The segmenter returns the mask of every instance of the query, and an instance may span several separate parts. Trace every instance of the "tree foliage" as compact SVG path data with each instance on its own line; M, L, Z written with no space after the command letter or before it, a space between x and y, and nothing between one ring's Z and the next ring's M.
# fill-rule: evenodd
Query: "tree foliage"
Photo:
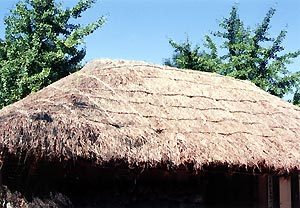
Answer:
M103 25L105 21L103 16L94 22L83 27L79 24L73 23L82 16L80 15L95 3L95 0L81 0L72 8L63 10L62 3L56 3L55 0L21 0L5 19L5 40L0 40L0 108L4 106L20 99L31 93L36 91L74 72L80 68L80 64L85 56L86 52L83 45L85 37L90 34Z
M292 102L294 105L300 106L300 96L299 87L294 94Z
M170 45L174 48L175 48L175 53L172 58L173 59L166 59L164 63L165 65L172 66L179 68L187 69L191 69L209 72L213 72L217 71L219 66L220 62L217 55L217 49L216 47L209 36L205 36L206 40L206 46L209 50L210 48L210 53L207 53L207 52L203 50L201 51L199 46L197 44L193 49L192 46L188 38L184 43L180 44L177 44L174 40L169 40Z
M220 74L234 77L240 79L251 81L264 90L274 95L281 97L292 92L298 86L300 79L300 72L292 73L287 70L286 65L291 63L293 59L300 55L300 50L295 52L283 53L284 49L282 45L288 30L282 30L275 38L269 37L268 31L270 28L270 22L276 10L272 8L269 9L262 22L253 29L249 28L245 28L244 24L239 17L237 6L233 6L230 13L229 18L224 18L220 25L220 30L211 34L213 38L220 38L224 42L219 48L223 54L219 56L217 45L213 42L211 36L205 35L204 48L211 50L210 51L204 50L200 51L200 47L196 46L193 50L189 40L179 45L172 40L168 41L175 50L172 59L165 60L165 64L181 68L187 68L196 70L216 72Z

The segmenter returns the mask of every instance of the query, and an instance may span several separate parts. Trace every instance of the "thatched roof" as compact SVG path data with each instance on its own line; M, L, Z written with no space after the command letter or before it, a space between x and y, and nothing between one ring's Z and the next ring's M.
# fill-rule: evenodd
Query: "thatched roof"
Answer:
M32 155L37 159L55 160L64 161L80 159L92 161L94 164L101 165L111 161L123 161L129 165L147 164L150 168L164 163L177 168L183 165L189 165L196 169L210 166L217 167L222 166L246 169L257 168L262 172L275 171L300 171L300 108L286 102L265 92L249 82L234 79L215 74L174 68L132 61L100 59L89 63L81 70L60 80L38 92L31 95L22 100L4 108L0 112L0 150L2 154L1 158L4 162L7 154L17 155L21 154Z

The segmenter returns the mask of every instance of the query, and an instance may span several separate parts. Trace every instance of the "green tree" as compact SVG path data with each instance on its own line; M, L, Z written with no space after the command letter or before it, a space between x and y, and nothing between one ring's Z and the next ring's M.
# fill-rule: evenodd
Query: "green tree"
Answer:
M186 43L174 45L172 39L170 42L171 46L175 49L172 61L166 60L165 64L183 68L187 68L204 71L212 66L216 67L210 71L212 71L220 74L234 77L240 79L251 81L264 90L274 95L281 97L294 91L295 87L299 85L300 77L299 72L293 74L287 70L286 65L292 63L292 60L300 55L300 50L295 52L283 53L284 48L282 44L286 36L287 30L282 30L276 38L269 37L268 31L270 28L270 22L276 10L272 8L268 11L261 24L259 24L253 29L249 28L245 28L244 24L239 17L237 6L233 6L231 10L229 18L224 18L219 25L221 30L210 34L215 38L222 38L223 44L219 47L222 51L222 56L218 55L218 48L209 36L205 36L204 48L212 50L211 54L203 50L200 54L198 45L192 60L187 58L188 56L179 49L184 47L187 52L192 49L191 44L187 45ZM202 62L203 58L210 58L210 61ZM186 60L185 65L179 64L182 60Z
M4 59L6 59L6 58L5 55L6 57L5 48L5 40L4 42L1 38L0 41L0 61Z
M203 71L210 72L214 72L218 71L218 68L220 63L220 59L218 59L217 50L216 46L214 44L209 36L205 36L206 40L206 45L205 45L209 50L210 48L210 53L205 52L204 50L200 51L200 48L197 44L193 49L188 37L186 41L181 44L179 44L172 40L169 40L170 45L174 48L175 48L175 52L172 58L173 59L166 59L164 62L165 65L177 67L177 68L190 69Z
M293 97L293 101L292 101L294 105L300 106L300 94L299 90L295 90L297 91L295 92Z
M83 27L75 23L77 19L81 17L81 14L92 6L96 0L81 0L72 8L63 10L62 3L56 3L55 0L21 0L5 19L5 40L0 42L0 108L4 106L20 99L31 93L36 91L78 70L81 66L81 62L85 56L86 52L84 45L84 38L93 32L104 24L105 20L103 16L94 22Z

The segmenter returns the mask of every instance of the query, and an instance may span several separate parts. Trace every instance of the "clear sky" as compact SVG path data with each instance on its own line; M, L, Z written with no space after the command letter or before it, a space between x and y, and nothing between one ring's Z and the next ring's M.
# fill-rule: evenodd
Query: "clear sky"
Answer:
M239 6L239 14L245 25L253 27L258 23L260 23L270 7L274 6L277 10L271 22L272 27L270 33L274 38L283 29L287 26L288 34L283 44L288 52L300 49L300 0L241 0L237 1L231 0L98 0L96 4L84 14L80 21L82 25L86 24L95 20L102 15L106 15L108 20L104 26L86 38L86 44L87 54L85 60L88 61L99 57L118 58L136 60L142 60L154 63L161 64L164 58L168 58L172 56L173 51L171 47L168 43L168 39L171 38L176 41L181 42L188 36L192 43L202 44L203 36L211 31L219 30L218 23L224 17L228 17L231 7L237 2ZM0 37L3 38L4 26L3 21L4 17L17 1L15 0L0 0ZM300 59L298 58L294 64L288 68L293 71L300 71ZM64 0L64 6L70 7L76 3L76 0Z

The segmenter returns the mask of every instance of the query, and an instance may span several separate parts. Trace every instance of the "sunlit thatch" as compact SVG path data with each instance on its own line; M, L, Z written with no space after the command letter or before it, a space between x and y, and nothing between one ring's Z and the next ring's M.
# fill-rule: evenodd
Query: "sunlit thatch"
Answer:
M165 164L172 167L191 165L196 171L206 166L224 166L238 169L257 168L263 171L300 171L300 109L265 92L249 82L222 76L216 74L185 70L149 64L144 62L101 59L87 64L83 69L14 104L3 108L0 112L0 147L2 162L8 154L16 155L20 154L33 155L37 159L56 160L63 161L80 159L92 161L95 165L101 165L113 161L122 161L129 165L137 166L144 163L149 167Z

